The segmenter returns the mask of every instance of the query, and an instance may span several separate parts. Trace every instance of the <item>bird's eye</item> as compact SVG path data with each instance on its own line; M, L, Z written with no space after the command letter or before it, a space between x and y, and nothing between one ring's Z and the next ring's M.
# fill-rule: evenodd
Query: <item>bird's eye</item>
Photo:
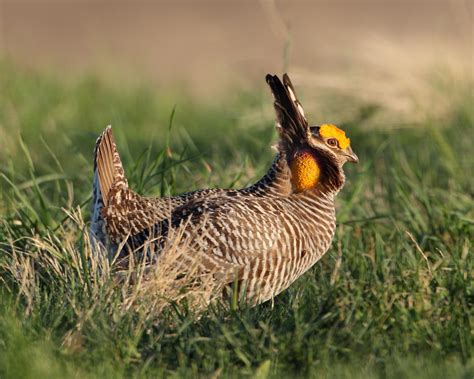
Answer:
M338 144L337 140L335 138L331 138L327 140L327 143L329 146L336 147Z

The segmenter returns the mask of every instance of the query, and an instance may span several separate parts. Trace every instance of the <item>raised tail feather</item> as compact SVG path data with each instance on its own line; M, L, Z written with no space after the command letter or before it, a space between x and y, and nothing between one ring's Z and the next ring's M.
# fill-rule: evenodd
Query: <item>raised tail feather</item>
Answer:
M104 206L107 206L109 193L112 186L123 186L123 188L128 188L128 183L124 173L123 167L116 146L112 131L111 126L108 126L97 140L94 152L94 170L93 191L92 214L91 234L97 240L106 245L108 241L103 218L101 213Z
M95 152L94 169L97 173L101 195L105 205L107 205L107 200L109 192L113 185L128 188L128 183L126 179L121 161L116 146L112 131L111 126L108 126L98 139L96 145Z

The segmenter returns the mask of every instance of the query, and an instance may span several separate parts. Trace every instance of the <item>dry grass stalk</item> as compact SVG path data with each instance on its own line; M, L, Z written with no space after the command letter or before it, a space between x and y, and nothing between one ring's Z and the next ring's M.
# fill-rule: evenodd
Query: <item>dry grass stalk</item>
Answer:
M100 307L109 306L115 310L120 308L120 313L137 312L147 318L157 316L171 303L186 302L191 310L198 312L220 297L222 287L216 279L216 271L206 269L201 262L202 252L189 252L190 241L183 240L183 228L173 231L163 249L157 252L154 238L146 241L144 248L147 254L133 254L126 259L115 257L111 260L105 249L91 244L80 209L67 212L68 220L57 233L44 236L30 236L0 248L0 253L11 255L1 269L9 273L10 280L8 286L13 291L15 287L19 300L27 302L26 312L29 313L38 299L39 287L42 281L54 281L50 287L79 288L83 295L89 297L88 309L84 309L85 302L78 301L78 293L72 292L66 300L79 317L77 328L90 316L101 300ZM117 295L121 301L117 308ZM104 299L111 304L104 304Z

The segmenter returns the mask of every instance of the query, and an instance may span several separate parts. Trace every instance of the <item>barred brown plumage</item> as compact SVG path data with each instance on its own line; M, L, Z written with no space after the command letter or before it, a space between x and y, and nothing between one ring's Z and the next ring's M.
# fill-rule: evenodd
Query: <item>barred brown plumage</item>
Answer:
M217 277L230 283L237 279L245 296L255 304L272 298L282 291L307 270L328 250L335 232L335 197L344 184L343 164L347 161L357 162L358 158L352 151L344 132L333 125L324 124L324 133L320 133L320 127L310 127L288 76L284 74L282 83L277 76L267 75L266 79L274 96L279 136L278 154L266 175L254 185L241 190L227 189L204 189L173 197L155 198L145 198L130 190L123 170L110 127L105 130L97 141L95 150L92 234L96 240L112 249L123 243L136 249L151 235L159 237L156 243L161 247L171 229L183 228L184 238L192 241L190 249L204 253L203 266L214 272L222 272Z

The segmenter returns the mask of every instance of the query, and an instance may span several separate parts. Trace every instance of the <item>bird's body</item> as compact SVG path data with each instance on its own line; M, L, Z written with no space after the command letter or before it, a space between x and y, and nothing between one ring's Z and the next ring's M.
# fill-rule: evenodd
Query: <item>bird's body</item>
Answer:
M206 251L207 265L210 270L215 270L221 267L228 270L226 264L230 262L233 268L239 267L239 281L246 282L247 295L257 302L267 300L287 287L318 260L329 248L335 229L335 216L334 199L332 195L317 196L307 193L303 193L290 197L232 198L229 194L221 197L217 203L214 199L196 201L192 206L186 205L174 211L174 227L178 227L180 221L191 217L191 222L185 226L184 238L193 238L191 250Z
M344 184L343 164L348 160L357 161L343 132L333 126L309 127L300 104L296 98L289 78L284 75L284 86L277 77L268 75L267 80L274 94L278 129L280 134L279 153L267 174L253 186L240 190L209 189L196 191L175 197L159 198L143 198L129 189L110 129L106 130L98 140L96 148L93 225L92 232L101 243L118 245L126 240L129 246L137 248L151 236L158 236L157 243L162 245L171 230L181 229L189 251L199 251L203 267L216 273L222 273L221 280L231 282L237 279L244 289L247 297L256 303L270 299L285 289L315 263L328 250L335 232L335 196Z

